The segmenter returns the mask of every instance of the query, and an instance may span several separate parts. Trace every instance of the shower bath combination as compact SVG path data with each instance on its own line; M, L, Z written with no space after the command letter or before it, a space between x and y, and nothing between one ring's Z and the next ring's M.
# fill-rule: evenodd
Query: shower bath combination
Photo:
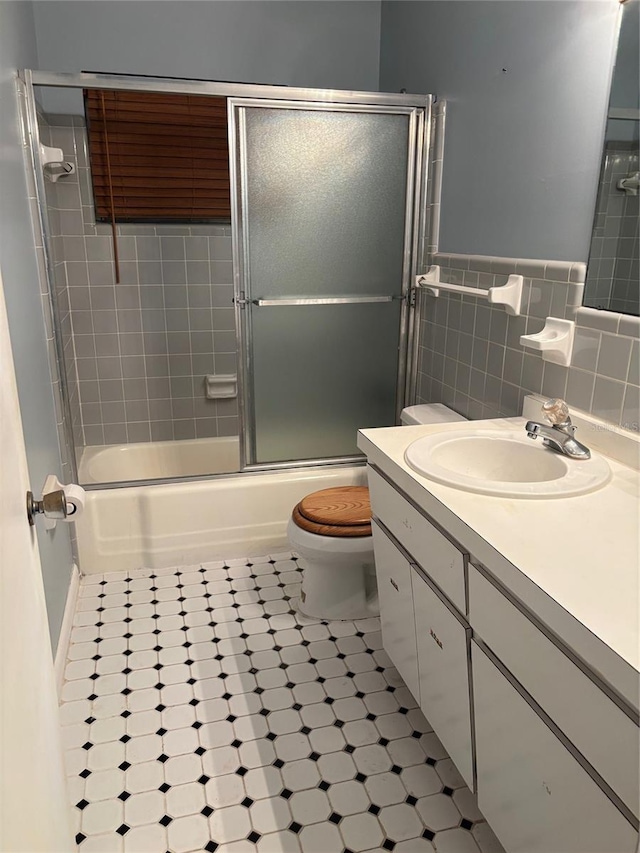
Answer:
M78 482L89 490L85 515L77 524L80 558L92 570L140 565L163 566L205 558L253 543L257 554L286 542L285 527L292 506L311 490L364 483L363 458L355 445L358 427L396 425L405 402L414 400L419 312L411 297L411 286L426 250L430 201L427 184L434 128L431 97L301 89L99 75L25 71L19 83L31 148L32 181L42 239L52 331L51 359L66 480ZM184 152L158 148L165 172L135 179L133 189L125 186L141 159L129 146L128 125L110 125L114 102L125 115L129 101L150 125L134 125L136 144L148 144L151 129L182 119L172 115L171 97L195 128L192 155L204 178L191 189L193 210L153 220L153 205L181 205L171 184L142 191L136 184L161 182ZM212 128L196 128L205 100L215 112ZM41 164L42 145L56 162L73 166L73 172ZM219 186L228 156L228 205L223 208ZM213 216L202 218L200 194L214 197ZM133 194L158 194L138 200L146 217L136 222ZM266 509L271 501L278 521Z

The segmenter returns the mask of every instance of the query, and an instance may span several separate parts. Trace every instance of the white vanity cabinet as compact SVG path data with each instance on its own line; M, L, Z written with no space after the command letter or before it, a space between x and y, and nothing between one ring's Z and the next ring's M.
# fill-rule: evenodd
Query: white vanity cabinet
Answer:
M478 805L508 853L635 853L638 836L631 825L509 680L474 642L472 648L477 766Z
M384 646L469 787L477 793L480 808L508 853L637 853L640 739L637 714L610 686L495 577L490 564L481 565L440 526L393 482L391 475L369 465L369 477Z
M466 556L378 473L370 468L369 481L374 519L372 523L384 647L469 787L474 790L471 726L469 655L470 629L463 614L466 600L464 581ZM457 598L460 610L446 595L445 591Z

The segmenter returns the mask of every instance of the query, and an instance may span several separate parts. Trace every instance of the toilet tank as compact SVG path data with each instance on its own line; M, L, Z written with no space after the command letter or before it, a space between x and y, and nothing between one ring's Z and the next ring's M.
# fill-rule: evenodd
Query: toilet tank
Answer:
M402 410L401 415L401 424L406 425L446 423L464 421L468 419L455 412L443 404L435 403L433 404L425 404L408 407Z

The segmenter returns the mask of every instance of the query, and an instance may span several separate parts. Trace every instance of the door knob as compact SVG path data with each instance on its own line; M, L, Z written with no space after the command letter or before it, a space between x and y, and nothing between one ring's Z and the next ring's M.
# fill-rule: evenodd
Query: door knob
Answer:
M64 490L60 489L42 495L42 500L35 500L33 493L30 491L27 492L26 506L28 519L31 526L35 525L35 515L42 514L47 518L54 520L64 520L67 516L67 500Z

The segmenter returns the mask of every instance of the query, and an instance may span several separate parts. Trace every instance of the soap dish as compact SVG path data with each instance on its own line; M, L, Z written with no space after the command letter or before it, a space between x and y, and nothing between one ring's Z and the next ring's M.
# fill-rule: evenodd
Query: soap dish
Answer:
M551 317L547 317L544 328L539 333L521 336L520 341L521 346L541 352L543 359L564 366L570 366L575 328L575 321Z
M237 378L236 374L218 375L210 374L205 376L205 397L208 399L225 399L237 397Z

